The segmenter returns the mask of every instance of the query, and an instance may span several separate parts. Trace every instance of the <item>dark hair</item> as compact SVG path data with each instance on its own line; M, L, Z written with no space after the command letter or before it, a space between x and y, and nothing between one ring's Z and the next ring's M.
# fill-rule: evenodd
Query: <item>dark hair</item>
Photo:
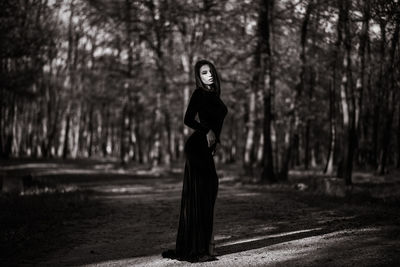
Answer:
M209 65L211 74L212 74L213 78L213 84L211 84L211 85L215 91L218 97L220 97L220 82L219 77L214 65L209 61L204 59L197 61L194 67L194 72L196 82L196 86L197 88L201 88L205 90L208 90L201 80L200 75L200 68L204 65Z

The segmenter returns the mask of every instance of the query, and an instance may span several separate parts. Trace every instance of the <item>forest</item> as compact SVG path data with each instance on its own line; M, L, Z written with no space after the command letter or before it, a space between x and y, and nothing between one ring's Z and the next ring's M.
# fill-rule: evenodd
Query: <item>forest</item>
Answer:
M184 142L192 130L183 124L183 117L190 96L195 88L193 66L198 59L207 58L215 64L221 78L221 98L229 109L221 136L221 145L214 159L218 162L241 165L246 174L260 173L260 180L268 182L285 181L291 169L315 170L344 179L348 185L352 183L352 173L356 168L382 175L400 167L400 119L399 90L400 84L399 51L400 9L398 0L280 0L241 1L237 0L204 1L158 0L39 0L13 1L8 0L0 2L0 158L41 158L46 159L117 158L121 164L135 163L166 167L183 159Z
M400 0L4 0L0 0L0 263L7 266L188 266L184 263L162 257L162 252L174 247L179 223L189 212L179 212L186 198L185 183L214 181L212 189L217 195L212 223L212 245L218 257L211 266L400 266ZM221 87L220 98L228 108L216 152L213 156L217 177L206 172L201 178L186 179L190 165L185 160L185 144L194 131L184 123L187 107L196 88L194 66L201 59L209 60L217 69ZM206 191L194 190L203 199L212 199Z

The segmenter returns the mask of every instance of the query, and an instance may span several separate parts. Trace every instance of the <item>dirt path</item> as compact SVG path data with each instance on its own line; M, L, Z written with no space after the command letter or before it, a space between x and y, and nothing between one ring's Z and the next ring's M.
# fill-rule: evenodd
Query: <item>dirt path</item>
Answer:
M297 191L289 185L264 186L256 185L243 185L231 181L228 176L220 172L221 179L216 207L216 218L215 227L218 261L196 264L196 266L381 266L400 266L400 208L370 202L364 203L354 202L316 196L310 193ZM91 175L82 173L77 175L56 173L53 179L60 179L59 183L72 184L84 192L91 192L90 196L97 204L92 206L87 215L67 222L62 228L68 243L56 244L57 250L33 261L24 261L25 265L52 266L186 266L191 264L162 258L160 254L164 249L173 248L177 229L181 189L181 174L157 177L153 175L135 176L131 174L108 171Z

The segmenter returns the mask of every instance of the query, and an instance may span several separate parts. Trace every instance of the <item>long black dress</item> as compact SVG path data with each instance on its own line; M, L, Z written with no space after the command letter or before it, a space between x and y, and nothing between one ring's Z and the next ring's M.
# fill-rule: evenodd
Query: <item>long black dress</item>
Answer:
M208 255L208 251L212 236L214 208L218 189L218 178L215 167L212 153L216 150L216 142L220 143L220 135L224 119L227 114L228 110L226 106L214 91L207 91L201 88L197 88L191 96L184 118L184 123L195 130L191 136L187 139L184 149L186 159L185 164L182 194L180 216L175 250L169 250L163 253L163 257L165 257L192 262L198 261L201 256ZM217 141L209 148L206 135L211 128L215 134ZM194 119L197 112L200 122Z

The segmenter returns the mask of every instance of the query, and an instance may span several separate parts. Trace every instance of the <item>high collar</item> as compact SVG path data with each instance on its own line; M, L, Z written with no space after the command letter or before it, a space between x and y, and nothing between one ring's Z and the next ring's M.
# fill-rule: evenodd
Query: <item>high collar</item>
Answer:
M205 89L201 87L199 87L199 89L205 92L211 93L215 93L215 90L211 90Z

